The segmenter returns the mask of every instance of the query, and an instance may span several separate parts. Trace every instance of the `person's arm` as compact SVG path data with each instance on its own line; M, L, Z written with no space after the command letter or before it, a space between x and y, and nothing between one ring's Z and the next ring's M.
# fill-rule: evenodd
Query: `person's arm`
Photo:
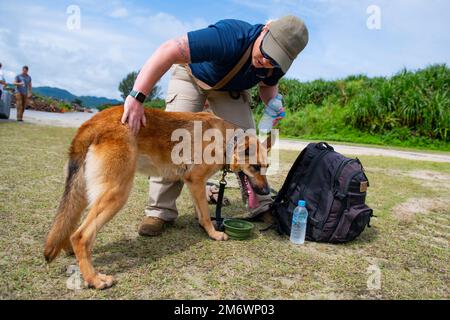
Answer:
M263 104L267 105L269 101L275 97L278 93L278 84L277 84L273 86L269 86L265 84L262 82L260 82L259 85L259 93L261 100L265 103Z
M133 89L148 95L154 86L166 72L170 69L173 64L190 63L190 53L187 35L185 35L177 39L170 40L161 45L146 62L138 75L134 84ZM135 136L139 131L141 124L146 126L146 120L143 105L133 97L129 96L125 99L124 112L121 120L123 124L127 122L130 128Z
M32 95L32 82L30 79L29 89L28 93L28 97L31 97Z
M13 85L20 86L24 85L23 84L23 82L21 82L17 76L16 76L14 80Z

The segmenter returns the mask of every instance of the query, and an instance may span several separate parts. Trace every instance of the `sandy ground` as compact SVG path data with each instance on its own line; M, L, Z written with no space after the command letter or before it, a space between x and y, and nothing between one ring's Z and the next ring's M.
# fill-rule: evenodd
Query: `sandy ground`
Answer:
M443 162L450 163L450 155L445 154L407 151L374 147L352 146L341 144L332 144L336 151L344 154L355 155L367 155L378 156L395 157L413 160ZM24 121L27 122L42 125L69 127L79 127L82 123L91 118L95 114L77 112L73 113L53 113L30 110L26 110L24 116ZM310 142L306 141L288 140L282 139L279 143L279 148L283 150L295 150L300 151ZM16 120L16 109L11 109L10 121Z
M83 123L92 117L94 113L75 112L61 113L44 112L40 111L30 110L25 110L24 115L24 122L32 123L42 125L56 126L65 127L79 127ZM16 109L12 108L10 112L10 120L16 120Z

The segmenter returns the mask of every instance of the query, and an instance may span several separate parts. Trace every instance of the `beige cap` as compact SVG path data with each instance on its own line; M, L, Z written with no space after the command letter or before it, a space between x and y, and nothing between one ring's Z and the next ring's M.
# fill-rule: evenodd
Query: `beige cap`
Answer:
M262 44L262 49L276 62L280 65L283 72L286 73L296 57L306 46L308 42L308 31L303 21L295 16L290 15L271 22L268 27L269 29L268 33L265 37Z

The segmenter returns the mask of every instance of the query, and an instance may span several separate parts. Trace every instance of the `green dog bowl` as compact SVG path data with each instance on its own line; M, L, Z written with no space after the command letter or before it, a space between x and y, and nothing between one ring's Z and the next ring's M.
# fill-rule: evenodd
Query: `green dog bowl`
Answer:
M231 239L238 240L243 240L248 239L251 235L254 228L253 224L247 221L235 219L228 219L224 221L225 232Z

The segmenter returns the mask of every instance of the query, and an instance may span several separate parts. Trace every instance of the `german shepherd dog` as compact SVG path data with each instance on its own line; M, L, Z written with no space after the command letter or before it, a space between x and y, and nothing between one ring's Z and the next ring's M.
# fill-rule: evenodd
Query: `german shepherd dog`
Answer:
M48 263L54 260L62 249L69 253L75 254L86 285L98 289L104 289L112 286L114 282L113 277L97 273L93 266L91 254L96 234L125 204L129 196L136 169L150 176L158 176L174 180L182 180L188 187L195 205L196 213L200 224L211 238L219 241L228 239L227 234L215 230L210 218L205 189L207 179L224 167L225 160L221 163L206 164L193 162L176 164L172 161L172 151L177 141L172 141L172 131L182 128L192 133L194 129L194 121L201 121L203 132L209 129L219 130L225 136L226 129L236 129L235 126L208 112L193 113L185 112L169 112L153 109L146 109L145 114L148 125L140 129L139 134L135 137L125 124L120 123L124 107L120 106L102 111L83 124L78 130L70 146L65 189L45 244L44 255ZM270 146L266 147L254 136L244 140L244 153L238 152L239 148L233 147L228 169L239 174L246 186L252 188L257 194L269 194L269 189L266 177L261 171L268 166L267 153ZM89 206L89 210L83 222L78 226L82 213ZM223 141L222 158L226 156L226 141ZM203 151L208 145L202 138L200 151ZM253 153L256 163L246 162ZM257 148L250 148L252 141Z

